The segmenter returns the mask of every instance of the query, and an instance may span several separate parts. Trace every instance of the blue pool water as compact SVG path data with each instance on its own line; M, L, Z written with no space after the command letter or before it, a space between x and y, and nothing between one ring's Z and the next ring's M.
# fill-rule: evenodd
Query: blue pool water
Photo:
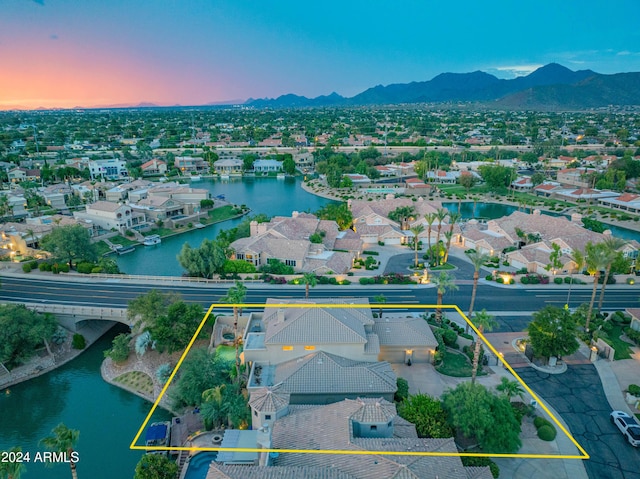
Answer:
M201 452L193 457L190 461L188 467L185 479L205 479L209 468L210 463L215 460L217 456L217 452Z

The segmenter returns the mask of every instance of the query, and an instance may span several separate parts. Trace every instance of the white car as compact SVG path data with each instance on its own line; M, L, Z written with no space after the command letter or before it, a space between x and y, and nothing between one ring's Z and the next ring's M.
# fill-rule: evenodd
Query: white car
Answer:
M615 424L631 445L638 447L640 446L640 426L635 418L622 411L613 411L610 415L610 419L613 424Z

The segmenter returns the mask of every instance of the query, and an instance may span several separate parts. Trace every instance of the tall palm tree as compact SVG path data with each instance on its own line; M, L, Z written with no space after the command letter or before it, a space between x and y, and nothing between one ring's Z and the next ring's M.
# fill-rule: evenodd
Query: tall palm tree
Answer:
M444 236L446 240L444 251L443 264L446 264L448 261L449 251L451 246L451 242L454 235L453 231L451 229L446 231L445 230Z
M510 380L505 376L501 377L501 382L496 388L497 391L501 392L510 400L515 397L520 397L522 400L524 396L524 390L521 386L519 382Z
M52 431L52 436L45 437L41 440L41 444L46 448L54 452L66 453L67 457L69 461L72 475L72 479L77 479L76 461L74 461L74 448L79 438L79 431L77 430L71 429L62 423L59 423Z
M427 227L428 252L429 258L429 265L433 264L432 263L431 239L432 226L436 219L436 213L427 213L424 218L428 226Z
M215 428L222 426L226 417L224 406L224 395L226 384L222 384L213 388L203 391L202 396L203 402L201 406L201 410L202 418Z
M317 278L314 272L309 272L304 274L302 279L305 285L305 299L308 299L309 297L310 288L315 287L317 284Z
M240 382L240 357L239 352L240 342L240 338L238 338L238 324L239 314L241 314L241 306L245 301L247 289L241 281L236 281L235 286L229 288L227 295L220 299L221 302L232 304L234 320L234 338L235 354L236 376L236 381Z
M216 315L212 313L211 312L212 326L212 330L208 347L208 353L212 353L214 348L215 338L214 334L215 332L215 325L217 318L221 315Z
M601 288L598 305L598 310L602 309L607 282L613 265L618 255L618 250L628 243L623 239L610 236L605 239L602 243L607 253L608 262L606 266L604 280Z
M377 295L373 298L375 302L381 305L387 302L387 300L383 293L379 295ZM379 318L382 318L382 308L380 305L379 312Z
M442 223L447 216L449 215L449 211L445 208L438 208L436 211L436 219L438 220L437 237L437 243L441 242L440 241L441 230L442 228Z
M467 316L470 319L472 316L475 301L477 292L479 277L480 268L488 261L490 257L486 253L482 253L476 250L466 253L469 259L474 267L473 284L472 293L470 304ZM465 332L468 333L469 327L467 322Z
M0 461L0 478L5 479L20 479L21 475L26 471L26 467L24 462L14 461ZM2 455L6 452L7 453L21 453L22 451L21 447L14 447L7 451L0 451L0 455Z
M580 272L584 269L586 260L584 254L579 250L574 250L570 257L575 264L576 271ZM573 281L573 269L572 269L569 276L570 280L568 291L566 304L565 305L565 309L569 309L569 304L571 292Z
M484 309L480 312L475 314L473 318L473 322L476 326L481 335L486 331L491 331L497 324L497 323L494 317L490 315ZM472 384L474 384L476 379L479 363L479 359L482 342L480 336L477 337L475 346L473 359L472 372Z
M609 260L609 255L603 243L594 244L588 243L585 248L586 252L586 262L588 270L594 277L593 287L585 324L585 328L586 332L589 332L589 326L597 291L599 278L600 278L600 271L606 268Z
M418 246L419 242L418 238L419 234L423 232L425 228L424 229L424 225L420 224L416 224L409 229L413 233L414 237L414 267L417 268L418 266Z
M457 213L451 213L449 216L449 229L445 236L447 238L445 257L444 259L445 265L448 260L449 252L451 244L451 240L453 236L453 231L455 224L461 220L462 216L459 212Z
M434 282L436 286L437 290L437 305L440 306L442 305L443 297L447 292L458 290L458 287L455 283L455 277L443 271L439 275L435 277ZM442 321L442 311L440 307L436 311L436 320L440 325Z

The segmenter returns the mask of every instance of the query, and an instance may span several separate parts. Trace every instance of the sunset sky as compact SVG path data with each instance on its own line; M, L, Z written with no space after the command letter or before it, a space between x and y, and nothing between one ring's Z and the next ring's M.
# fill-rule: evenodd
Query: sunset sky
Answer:
M439 73L483 70L502 78L525 74L546 63L557 62L573 70L590 69L604 74L640 70L640 30L637 25L638 0L615 0L607 2L592 0L453 1L411 0L388 1L358 0L314 2L223 0L0 0L0 109L17 108L96 106L150 102L161 105L191 105L230 100L241 100L293 93L311 97L336 92L344 96L352 96L374 85L429 80Z

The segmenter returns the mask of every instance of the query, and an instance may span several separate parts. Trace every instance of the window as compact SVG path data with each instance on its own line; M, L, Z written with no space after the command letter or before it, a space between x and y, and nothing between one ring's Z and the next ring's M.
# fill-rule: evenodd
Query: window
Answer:
M371 425L370 428L371 431L377 431L377 425Z
M271 420L271 416L270 414L266 414L265 416L265 420Z
M293 346L291 345L284 345L283 347L282 345L282 350L285 351L291 351L293 350Z
M305 345L304 348L306 351L312 351L316 349L316 347L311 345Z
M290 266L296 266L296 260L291 260L287 259L286 261L285 259L285 265Z

